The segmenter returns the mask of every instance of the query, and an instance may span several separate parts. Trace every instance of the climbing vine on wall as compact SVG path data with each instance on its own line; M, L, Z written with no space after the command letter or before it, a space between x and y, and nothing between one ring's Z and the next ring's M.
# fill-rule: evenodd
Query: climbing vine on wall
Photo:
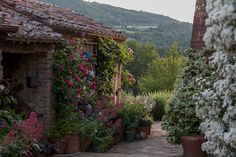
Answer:
M121 64L125 64L132 60L132 53L130 53L126 47L120 44L119 44L113 40L109 39L99 38L98 43L98 48L97 65L96 69L97 75L97 82L99 94L104 95L111 95L113 92L113 80L116 74L116 64L121 63Z
M56 100L55 104L55 108L58 113L65 114L65 112L74 110L86 104L88 100L93 100L93 96L95 95L96 87L96 81L93 75L94 69L88 58L81 52L74 52L73 47L67 46L62 48L61 48L54 53L54 62L52 68L54 76L54 91Z

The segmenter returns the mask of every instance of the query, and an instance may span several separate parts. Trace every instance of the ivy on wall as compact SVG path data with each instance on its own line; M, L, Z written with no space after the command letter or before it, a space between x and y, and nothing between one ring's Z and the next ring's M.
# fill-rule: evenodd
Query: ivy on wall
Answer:
M98 48L97 65L96 70L97 76L97 80L98 94L103 95L109 95L113 94L113 80L116 74L116 65L120 63L121 64L125 64L132 60L132 53L130 53L126 47L120 44L111 39L98 38Z

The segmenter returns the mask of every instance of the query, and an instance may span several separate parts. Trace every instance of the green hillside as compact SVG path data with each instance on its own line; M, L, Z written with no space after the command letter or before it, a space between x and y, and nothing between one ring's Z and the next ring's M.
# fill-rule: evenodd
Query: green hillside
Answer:
M102 4L94 2L86 2L82 0L43 0L41 1L52 3L62 7L64 7L72 9L79 13L89 17L108 26L110 26L118 30L122 31L126 34L132 39L135 39L141 42L148 42L153 43L161 50L162 50L170 46L173 42L177 41L182 47L187 48L189 45L191 34L192 24L183 22L180 22L169 17L156 14L139 11L130 10L112 6L110 5Z

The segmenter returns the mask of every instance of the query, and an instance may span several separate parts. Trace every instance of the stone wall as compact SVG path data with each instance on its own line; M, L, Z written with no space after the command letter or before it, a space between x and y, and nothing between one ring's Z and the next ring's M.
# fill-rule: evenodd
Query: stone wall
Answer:
M45 122L45 135L48 130L50 122L54 115L52 105L53 96L52 91L52 77L51 66L53 59L52 57L53 49L43 53L25 54L3 53L3 65L4 77L10 77L13 81L16 88L16 96L18 103L17 111L21 112L23 111L28 112L35 111L39 115L40 119ZM30 77L36 78L33 80L37 80L38 87L34 88L30 87L27 83L27 79L29 80Z
M197 0L196 5L195 13L194 17L193 26L192 36L191 45L190 47L195 50L198 50L203 48L204 46L205 48L205 44L203 40L203 37L206 31L205 21L207 17L206 9L206 0Z

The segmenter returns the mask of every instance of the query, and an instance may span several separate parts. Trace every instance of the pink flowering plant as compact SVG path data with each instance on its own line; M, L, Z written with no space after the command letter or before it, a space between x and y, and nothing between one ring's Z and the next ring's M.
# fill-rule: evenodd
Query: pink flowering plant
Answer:
M94 75L95 71L93 66L91 63L89 58L85 56L82 52L78 53L73 48L69 47L64 47L66 48L61 49L54 54L54 63L52 68L54 75L54 80L55 88L54 88L56 95L56 110L59 110L59 113L76 109L81 106L92 102L88 102L88 97L90 101L91 100L95 100L93 98L95 95L97 87L95 77Z
M32 112L28 118L24 121L17 123L15 123L5 138L1 143L0 156L3 157L33 157L39 153L40 149L38 143L39 139L41 138L41 134L43 129L43 125L42 122L39 122L36 113Z

